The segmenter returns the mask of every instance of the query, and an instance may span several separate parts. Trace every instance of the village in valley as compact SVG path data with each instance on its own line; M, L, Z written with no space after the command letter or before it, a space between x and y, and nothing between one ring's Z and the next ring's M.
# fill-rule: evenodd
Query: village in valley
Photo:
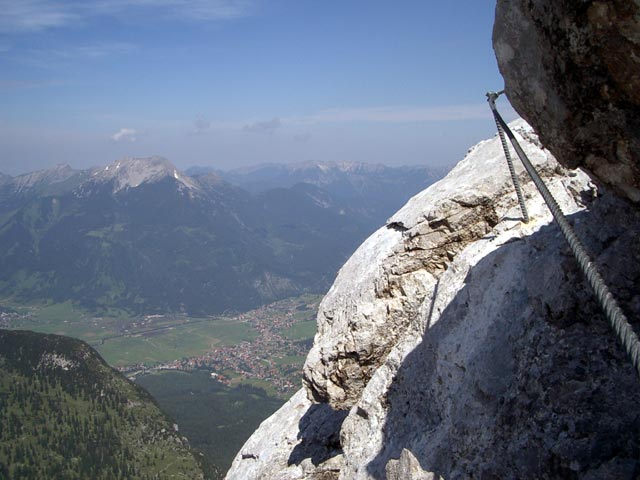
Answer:
M152 314L140 316L115 315L111 316L96 316L69 303L46 306L17 306L13 308L0 305L0 328L23 329L73 336L89 343L107 362L132 380L144 375L167 370L191 372L198 370L209 372L212 379L229 386L248 384L267 389L271 394L286 398L300 387L302 366L313 341L316 329L316 316L321 295L304 294L274 302L246 312L206 317L192 317L180 314Z
M212 379L227 385L267 382L279 395L287 396L300 387L302 365L312 343L315 328L316 314L320 297L307 295L283 300L234 316L232 319L247 323L258 334L253 340L242 340L232 345L214 346L209 350L201 354L155 364L136 364L117 367L132 380L139 376L165 370L189 371L200 370L209 371Z

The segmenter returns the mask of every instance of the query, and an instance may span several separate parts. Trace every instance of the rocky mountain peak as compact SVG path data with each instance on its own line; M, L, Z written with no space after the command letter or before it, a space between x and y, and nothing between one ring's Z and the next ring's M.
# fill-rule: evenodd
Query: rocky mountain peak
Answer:
M130 188L135 188L143 184L157 182L168 177L173 179L183 188L194 190L198 188L195 182L188 176L179 170L170 162L166 159L159 156L153 156L149 157L125 157L93 172L92 177L95 181L114 183L114 192Z
M12 181L16 191L20 191L41 186L62 182L79 173L66 164L59 164L47 169L45 169L14 177Z
M347 173L356 173L360 172L373 173L378 173L382 172L387 168L381 164L370 164L359 162L343 161L345 162L337 162L336 167L341 171Z
M339 162L327 161L322 162L306 162L287 164L286 166L288 170L293 172L296 171L300 172L309 171L319 171L325 173L331 172L352 173L363 172L370 173L383 171L384 169L389 168L381 164L372 164L361 162L343 161Z

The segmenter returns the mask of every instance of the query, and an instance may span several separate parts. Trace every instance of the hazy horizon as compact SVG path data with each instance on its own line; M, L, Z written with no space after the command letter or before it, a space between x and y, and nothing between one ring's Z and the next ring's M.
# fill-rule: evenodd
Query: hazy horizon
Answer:
M459 161L470 146L493 134L495 128L484 97L485 91L503 88L492 49L491 37L495 0L455 3L412 1L398 5L381 2L340 2L228 0L163 0L156 2L136 0L106 0L88 3L46 0L0 1L0 101L4 107L0 113L0 172L15 175L65 162L77 169L107 164L126 156L163 156L182 169L195 165L226 169L263 163L295 163L309 161L352 161L390 165L445 165ZM503 107L512 118L513 110Z
M20 171L16 173L11 173L0 170L0 174L8 175L12 177L17 177L39 171L52 169L58 166L68 166L77 171L81 170L100 169L125 158L142 158L161 157L167 160L182 172L186 172L191 169L211 169L222 172L230 172L236 170L248 169L249 170L264 167L289 165L320 164L334 163L338 164L343 163L358 163L372 165L380 165L393 168L410 167L419 167L423 166L435 169L452 169L456 162L439 164L416 163L398 164L391 165L380 162L330 161L320 161L316 162L306 161L278 162L264 162L237 166L223 167L218 167L214 165L188 165L184 167L178 167L172 160L161 155L150 155L144 156L123 157L107 163L77 167L65 162L60 162L48 165L44 165L35 169Z

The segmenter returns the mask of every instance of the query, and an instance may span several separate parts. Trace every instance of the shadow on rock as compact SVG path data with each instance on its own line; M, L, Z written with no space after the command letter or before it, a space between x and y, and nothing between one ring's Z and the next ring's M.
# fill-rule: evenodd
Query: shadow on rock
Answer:
M425 331L422 343L405 358L386 394L387 411L381 452L366 466L370 476L383 480L388 460L400 458L403 448L411 451L424 471L438 474L449 480L465 478L490 479L505 478L578 479L616 478L633 480L638 472L637 453L640 447L640 381L602 314L556 226L549 225L522 241L508 243L485 257L469 271L463 287L441 313L438 321ZM640 311L640 215L619 199L600 199L589 213L575 214L571 219L611 289L630 319L637 318Z
M342 453L340 442L340 428L349 411L335 411L327 404L313 404L300 420L298 438L302 440L292 451L288 460L288 465L298 465L307 458L316 466L337 455Z

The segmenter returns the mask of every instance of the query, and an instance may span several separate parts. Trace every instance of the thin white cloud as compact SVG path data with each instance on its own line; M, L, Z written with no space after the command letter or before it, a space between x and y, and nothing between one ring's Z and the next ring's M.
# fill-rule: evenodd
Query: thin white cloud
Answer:
M76 21L80 18L73 7L56 2L45 0L0 0L0 32L7 33L12 33L30 31L38 31L50 28L64 26Z
M307 116L294 117L287 119L287 123L300 124L334 123L355 122L386 123L414 123L425 122L471 120L491 118L491 113L486 103L484 104L471 104L425 107L409 107L399 106L327 109Z
M197 116L194 122L194 129L195 133L203 133L211 129L211 122L206 119L203 115L197 115Z
M165 11L169 15L204 21L233 19L246 16L253 10L253 2L249 0L120 0L108 0L103 3L110 4L112 9L116 10L128 9L133 7L153 9L157 12Z
M65 2L54 0L0 0L0 33L18 33L42 31L46 29L81 24L93 17L105 16L128 20L142 14L146 20L173 20L177 18L192 21L213 21L233 19L250 15L253 10L255 0L100 0L76 2Z
M139 47L133 44L120 42L113 42L111 43L104 43L68 46L64 48L40 49L37 50L33 49L23 52L19 60L23 64L40 68L48 68L59 65L63 65L69 62L82 61L98 61L107 57L118 57L138 51Z
M95 59L108 56L128 54L139 49L136 45L128 43L118 42L113 43L107 43L88 45L77 46L63 50L56 50L52 53L61 58L76 58L81 57Z
M54 87L61 86L65 84L64 82L56 80L32 80L10 79L0 79L0 90L32 89Z
M309 133L300 133L302 134L297 134L293 136L293 139L297 142L301 143L305 143L309 141L312 137L313 136Z
M281 127L282 123L280 119L276 117L272 119L267 121L260 121L248 124L243 127L243 131L254 133L259 133L271 135L274 134L277 129Z
M125 141L136 142L138 133L137 130L128 128L122 128L118 131L109 137L115 142L120 142Z

